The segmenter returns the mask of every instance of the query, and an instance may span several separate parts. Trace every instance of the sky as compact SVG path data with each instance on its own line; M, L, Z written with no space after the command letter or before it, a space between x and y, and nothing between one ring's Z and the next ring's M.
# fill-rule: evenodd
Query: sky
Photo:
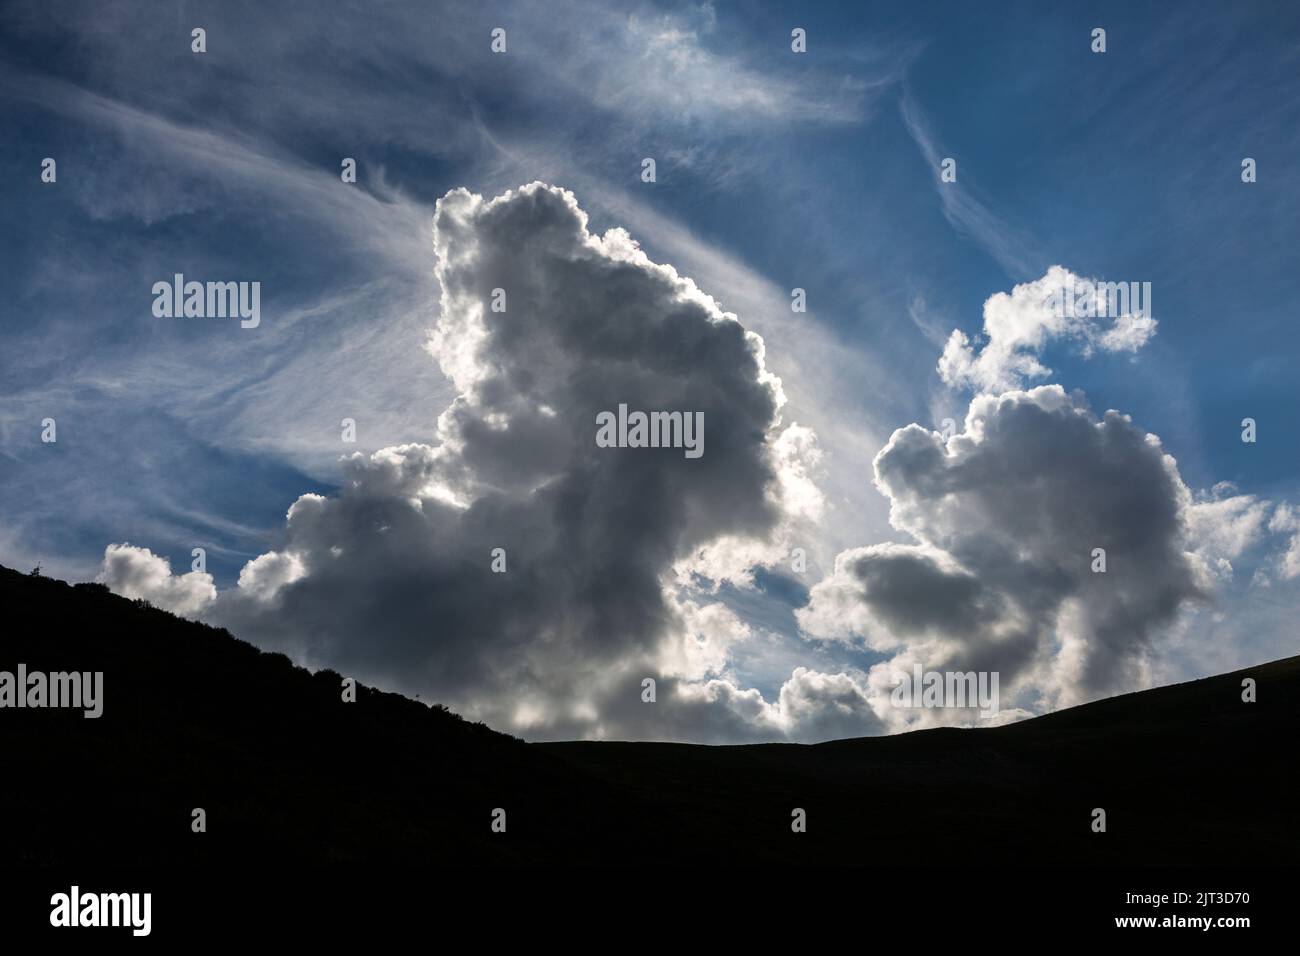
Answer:
M446 705L525 739L814 740L1018 719L1108 695L1213 674L1295 653L1300 570L1295 226L1300 199L1300 10L1288 4L1024 3L324 3L293 11L251 2L112 3L12 0L0 10L0 168L6 185L0 275L0 563L71 580L96 580L320 668ZM619 407L702 412L706 451L598 447L595 415ZM890 688L911 668L1000 674L1001 712L897 706ZM259 283L261 320L156 315L154 284L186 279ZM1065 318L1052 296L1090 281L1140 283L1147 310Z

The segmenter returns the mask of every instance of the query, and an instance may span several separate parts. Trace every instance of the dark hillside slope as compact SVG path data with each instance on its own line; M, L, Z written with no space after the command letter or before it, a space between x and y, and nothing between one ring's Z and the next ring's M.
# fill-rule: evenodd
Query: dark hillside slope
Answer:
M104 717L88 721L78 712L0 709L1 820L0 864L362 861L375 863L648 862L797 862L987 866L1008 863L1300 863L1300 820L1292 780L1300 712L1300 657L1200 681L1118 697L1002 728L931 731L820 744L728 747L622 743L527 744L417 702L363 688L356 703L342 703L338 673L309 673L221 632L83 585L77 587L0 568L0 669L104 671ZM789 815L796 806L807 811L808 833L792 834ZM1259 703L1241 702L1243 676L1257 679ZM1092 808L1108 811L1108 833L1090 832ZM208 811L208 833L189 830L193 807ZM490 832L492 808L507 809L507 833Z
M600 787L536 748L435 707L362 687L355 703L343 703L339 673L312 673L210 627L128 601L94 585L73 586L0 568L0 603L6 619L0 635L0 670L104 671L104 716L88 720L78 711L0 709L0 750L5 768L0 810L6 836L0 843L0 864L66 862L123 863L371 860L418 863L523 861L584 854L588 848L571 845L553 824L583 813L585 800L609 801ZM508 835L490 833L494 807L507 807ZM208 813L208 833L191 833L191 811L200 806Z
M573 743L541 745L641 798L675 803L701 834L715 834L714 843L748 848L741 854L896 865L1105 864L1248 864L1300 862L1300 804L1295 797L1295 742L1300 726L1300 658L1290 658L1235 673L1113 698L1000 728L927 730L889 737L848 739L810 746L697 747L671 744ZM808 813L808 834L788 834L789 809L802 806ZM1258 681L1258 703L1241 702L1241 680L1248 675ZM783 839L751 840L758 826L787 829ZM1099 807L1107 813L1107 833L1091 832L1092 810Z

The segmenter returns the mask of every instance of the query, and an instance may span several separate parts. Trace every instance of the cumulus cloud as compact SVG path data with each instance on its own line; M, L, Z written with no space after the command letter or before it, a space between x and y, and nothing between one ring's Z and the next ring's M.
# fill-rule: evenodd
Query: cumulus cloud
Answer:
M593 737L721 742L766 739L818 740L941 724L989 724L975 706L931 710L893 705L897 677L915 670L999 673L1001 722L1146 684L1153 644L1182 608L1199 602L1240 556L1270 533L1294 535L1278 576L1300 575L1300 518L1223 485L1194 498L1158 439L1115 410L1097 417L1082 396L1053 385L974 397L961 432L946 437L915 424L897 430L874 459L875 485L888 501L892 528L907 539L844 550L795 616L805 638L866 657L839 670L799 666L766 696L737 670L745 647L763 632L721 602L720 591L751 588L756 570L789 556L793 529L805 530L822 516L817 436L782 418L782 383L766 369L763 341L672 266L653 263L622 228L594 236L572 193L538 183L489 199L457 189L438 202L434 224L434 269L441 291L440 314L425 346L457 390L436 421L434 440L345 456L337 495L304 494L290 506L277 547L245 564L236 587L218 594L208 574L172 575L165 559L126 544L108 548L102 579L116 591L227 626L243 638L381 686L441 701L468 716L535 739ZM1050 287L1076 278L1058 266L1043 279L986 302L986 348L944 355L953 380L988 386L1047 373L1036 358L1049 338L1071 337L1088 349L1137 348L1154 325L1058 322L1042 313ZM705 455L692 460L673 448L609 448L596 445L597 415L619 407L704 414ZM658 684L654 704L641 698L647 676ZM1106 551L1107 572L1094 573L1095 548Z
M182 575L172 575L169 560L153 553L148 549L123 543L110 545L106 548L101 572L97 579L116 593L132 599L144 599L156 606L180 615L188 616L196 614L211 604L218 597L213 577L206 572L191 571Z
M781 689L778 700L780 719L795 729L794 734L805 739L831 739L883 732L885 725L876 712L869 690L861 675L846 673L827 674L798 667Z
M247 563L234 587L207 608L207 617L262 645L385 686L439 700L468 715L529 736L661 736L669 722L691 740L714 733L751 739L808 722L783 716L750 690L708 691L709 681L728 681L729 650L750 636L748 627L722 606L691 598L693 580L703 594L734 575L742 584L753 562L784 551L787 524L819 507L808 471L816 462L815 439L807 430L781 421L782 386L765 367L762 340L672 267L653 263L621 228L593 236L572 193L537 183L490 200L458 189L438 202L434 225L435 266L442 306L426 347L456 387L457 397L437 419L435 443L397 446L344 458L338 496L303 495L289 509L280 547ZM678 448L600 448L595 441L598 413L619 407L704 414L704 456L687 459ZM665 681L665 700L718 710L719 730L691 729L664 702L653 708L640 702L640 680L648 675ZM505 573L492 570L495 549L504 551ZM803 694L795 710L812 713Z
M1157 439L1114 410L1097 418L1082 398L1054 385L973 399L962 431L947 439L916 424L897 430L875 460L875 485L890 499L890 523L917 543L878 545L841 554L831 576L813 588L809 605L798 613L805 630L826 639L862 639L875 649L895 652L895 657L872 668L871 677L882 691L915 660L930 670L999 671L1003 691L1039 707L1061 706L1143 685L1150 646L1183 605L1203 597L1206 581L1188 543L1187 517L1192 497ZM1094 548L1106 551L1106 573L1094 573Z
M1154 336L1157 323L1151 316L1151 296L1137 284L1111 283L1083 278L1060 266L1052 266L1042 278L1015 286L1010 293L999 292L986 299L983 309L983 345L973 341L959 329L952 330L937 366L942 380L951 387L993 392L1016 389L1033 380L1047 377L1052 371L1039 360L1045 349L1056 339L1072 344L1085 358L1097 352L1136 352Z

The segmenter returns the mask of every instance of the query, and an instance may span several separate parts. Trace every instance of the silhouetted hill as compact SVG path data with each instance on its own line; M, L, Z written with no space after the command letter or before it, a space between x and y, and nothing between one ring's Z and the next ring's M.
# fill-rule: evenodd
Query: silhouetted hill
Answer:
M0 568L1 669L104 671L105 716L91 720L74 711L0 709L2 864L353 861L423 863L478 862L810 862L987 866L1009 863L1300 862L1292 771L1299 718L1300 657L1214 678L1118 697L1002 728L928 731L815 745L702 746L622 743L528 744L415 701L362 688L355 703L342 703L340 674L308 672L218 630L110 594L99 586L69 585ZM1259 703L1242 703L1240 685L1246 675L1257 680ZM1108 833L1090 832L1092 808L1107 809ZM494 806L508 810L506 834L489 830ZM807 810L808 833L790 832L793 807ZM191 833L191 809L207 811L208 833Z

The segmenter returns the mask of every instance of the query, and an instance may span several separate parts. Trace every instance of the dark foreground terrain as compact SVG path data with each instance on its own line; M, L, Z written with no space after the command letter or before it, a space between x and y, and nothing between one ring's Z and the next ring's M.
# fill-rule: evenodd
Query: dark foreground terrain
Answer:
M361 688L357 703L343 704L336 672L311 673L218 631L83 585L73 586L0 568L0 671L104 671L104 716L86 720L76 711L0 709L0 865L348 862L464 863L607 862L619 864L791 862L975 867L1023 863L1300 863L1300 820L1293 775L1300 718L1300 656L1205 680L1114 698L1003 728L931 731L820 744L718 747L611 743L526 744L422 703ZM1258 703L1242 703L1240 682L1248 675L1258 683ZM791 833L791 809L807 810L808 832ZM191 833L191 810L207 811L208 833ZM1094 807L1107 810L1108 833L1090 831ZM507 810L507 833L490 831L494 807Z

